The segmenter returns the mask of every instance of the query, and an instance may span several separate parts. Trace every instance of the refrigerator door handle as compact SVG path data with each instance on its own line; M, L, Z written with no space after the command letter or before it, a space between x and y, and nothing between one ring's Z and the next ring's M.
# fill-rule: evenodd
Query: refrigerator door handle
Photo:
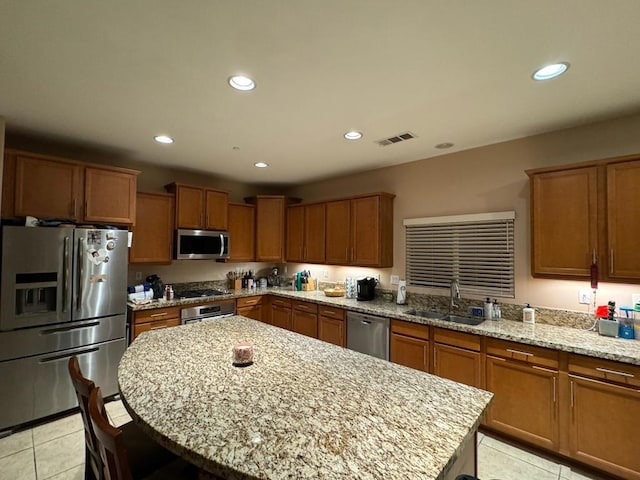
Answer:
M70 331L87 328L95 327L100 325L100 321L93 321L95 322L86 323L79 325L68 326L51 329L42 330L42 335L59 334L66 333Z
M100 347L94 347L88 349L61 354L48 357L40 359L38 363L47 363L57 361L63 359L86 354L98 351Z
M82 299L83 293L84 267L84 256L83 252L84 238L80 237L78 240L78 250L79 276L77 296L76 308L79 312L81 309Z
M69 237L65 237L64 240L63 266L63 290L62 309L62 313L67 311L69 291L69 264L70 266L69 257Z

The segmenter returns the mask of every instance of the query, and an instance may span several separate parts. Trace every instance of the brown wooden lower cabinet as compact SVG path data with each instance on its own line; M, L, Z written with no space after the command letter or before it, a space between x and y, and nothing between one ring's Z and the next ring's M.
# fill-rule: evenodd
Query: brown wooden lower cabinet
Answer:
M146 331L177 326L181 324L180 315L180 307L168 307L138 311L136 312L131 312L132 318L132 326L130 334L132 342L137 336Z
M572 354L569 359L568 392L569 401L567 403L568 412L569 448L569 456L588 465L610 472L625 479L640 480L640 455L638 455L636 439L640 438L640 394L640 366L626 364Z
M406 322L392 319L391 324L390 347L390 360L395 363L427 372L429 372L429 331L427 325L414 324L410 322Z
M269 323L275 326L289 330L292 330L292 318L291 301L278 298L272 298L270 301L270 316Z
M292 312L292 329L294 332L314 338L318 338L318 318L317 314L306 312L302 312L294 309Z
M320 305L318 309L318 338L323 341L344 347L346 346L345 313L343 309Z
M494 398L489 408L486 420L487 426L534 445L556 451L559 446L558 398L557 393L558 371L517 361L486 355L486 389L494 394Z
M255 320L264 321L263 316L262 296L253 296L247 297L238 298L236 302L236 314L244 316Z
M484 388L484 372L482 358L480 337L476 335L439 328L433 328L433 364L432 373L444 378L479 388Z

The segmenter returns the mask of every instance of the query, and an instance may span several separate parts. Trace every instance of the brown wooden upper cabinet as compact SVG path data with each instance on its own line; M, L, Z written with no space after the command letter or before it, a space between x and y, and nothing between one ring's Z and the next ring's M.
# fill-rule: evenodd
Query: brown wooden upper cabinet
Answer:
M255 206L253 205L238 203L229 203L228 208L228 228L230 243L230 252L229 261L255 261Z
M260 195L258 196L245 198L245 202L256 205L256 220L255 224L256 232L256 261L273 262L285 262L285 240L286 208L289 203L296 203L300 200L279 195Z
M218 230L228 230L228 192L209 188L188 185L177 183L172 183L165 186L165 189L169 192L175 194L176 202L175 210L176 228Z
M135 222L136 202L136 184L138 171L116 167L91 164L15 150L5 150L2 201L2 218L24 217L28 215L40 218L51 218L109 224L131 225Z
M393 200L395 195L384 193L370 194L349 199L334 201L326 203L326 263L376 267L393 267Z
M287 210L286 260L292 262L324 263L325 259L325 203L319 203L317 204L289 206Z
M591 263L598 264L599 280L620 281L635 283L640 282L640 251L637 247L637 238L640 233L640 191L637 187L640 176L640 157L636 156L620 157L573 165L526 171L531 180L532 275L543 277L576 278L589 278Z
M136 206L136 223L133 229L133 239L129 254L129 264L171 264L173 256L174 206L174 195L162 193L148 193L138 192Z

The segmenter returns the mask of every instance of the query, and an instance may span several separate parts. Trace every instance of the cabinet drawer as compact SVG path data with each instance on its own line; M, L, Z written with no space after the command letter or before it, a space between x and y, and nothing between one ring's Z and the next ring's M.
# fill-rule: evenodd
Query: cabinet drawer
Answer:
M569 357L569 372L571 373L628 385L640 386L640 366L578 355L572 354Z
M344 320L344 309L325 306L323 305L318 305L318 311L319 315L330 318L338 320Z
M237 298L236 303L237 310L238 309L248 306L253 306L258 305L262 303L262 296L249 296L251 297L247 297Z
M439 343L462 348L479 352L480 350L480 337L476 335L461 332L438 328L434 328L433 336L435 341Z
M486 353L504 358L517 360L531 364L557 369L559 364L558 353L557 351L535 346L489 338L488 337L486 345Z
M180 319L176 318L177 319L171 319L155 321L148 322L135 325L133 331L133 336L132 340L142 333L147 331L177 326L180 325Z
M294 309L296 310L305 312L313 314L317 314L318 309L318 305L313 303L305 302L293 301L292 304Z
M429 327L426 325L391 319L391 332L422 339L428 340L429 336Z
M273 306L277 306L285 308L291 308L291 301L286 299L278 298L272 298L271 303Z
M137 324L147 322L161 321L175 318L179 319L180 315L180 307L171 307L154 309L146 310L135 312L134 319L134 323Z

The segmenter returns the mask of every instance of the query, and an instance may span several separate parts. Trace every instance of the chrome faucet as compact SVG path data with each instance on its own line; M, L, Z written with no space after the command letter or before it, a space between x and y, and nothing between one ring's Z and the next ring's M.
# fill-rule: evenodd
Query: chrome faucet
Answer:
M457 309L459 305L455 303L455 300L459 300L461 299L459 286L459 282L458 278L454 277L451 281L450 288L450 295L449 312L451 313L456 307Z

